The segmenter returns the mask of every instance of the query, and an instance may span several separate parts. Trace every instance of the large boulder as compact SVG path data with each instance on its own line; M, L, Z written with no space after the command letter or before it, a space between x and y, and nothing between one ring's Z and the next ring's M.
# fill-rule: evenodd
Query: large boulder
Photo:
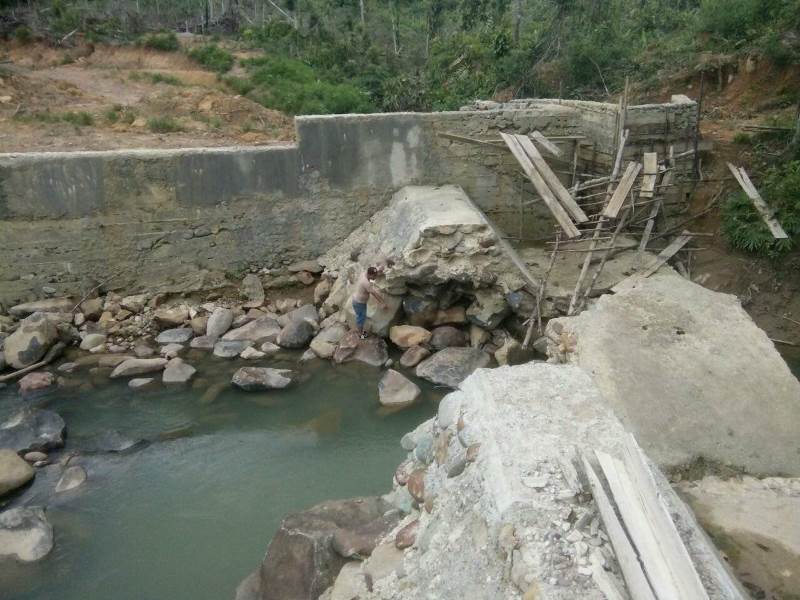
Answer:
M105 334L99 333L87 333L83 338L80 344L80 349L84 350L89 351L93 349L106 343L107 337Z
M283 327L290 322L306 321L312 324L315 328L318 326L319 318L319 314L316 308L313 304L305 304L281 316L278 321Z
M255 344L261 344L265 342L270 342L275 343L281 331L281 327L275 319L266 316L257 319L240 327L229 331L222 336L222 340L227 341L249 341Z
M4 448L0 450L0 496L1 496L22 486L33 478L35 473L33 468L12 449Z
M180 384L188 382L196 373L196 369L191 365L187 363L182 359L176 357L169 361L163 371L162 380L163 384Z
M153 317L155 321L159 326L167 328L181 326L185 321L189 319L189 312L187 306L175 306L173 307L165 307L157 309L153 314Z
M232 383L236 386L245 391L256 391L276 389L282 389L288 386L292 381L292 371L284 369L277 369L261 367L242 367L235 372L232 379Z
M247 301L242 305L247 308L259 307L263 305L265 298L264 288L261 280L256 274L249 274L244 277L242 283L240 293Z
M246 340L222 340L215 343L213 347L213 355L220 358L234 358L240 356L245 349L252 346L253 342Z
M75 301L69 298L50 298L21 304L14 306L9 309L9 314L16 317L25 317L33 314L37 312L48 313L71 313L75 305Z
M422 327L428 327L433 323L436 318L439 307L439 303L437 299L413 296L406 296L403 300L402 305L406 320L409 324Z
M58 330L56 324L43 313L35 313L22 321L17 330L4 340L4 353L7 363L16 369L22 369L39 361L58 338Z
M604 295L578 316L551 320L547 327L550 360L577 364L594 377L595 383L623 422L636 436L642 446L660 466L682 465L699 456L743 468L754 474L800 475L800 384L765 333L750 319L735 296L714 292L691 282L669 269L663 269L614 295Z
M265 557L257 572L247 579L237 591L237 600L316 600L335 580L339 572L348 559L339 553L356 552L362 556L370 554L380 538L395 526L398 517L389 504L377 496L325 502L302 512L287 516L271 541Z
M53 530L46 518L43 509L39 507L28 507L24 508L13 508L0 513L0 556L12 557L23 562L31 562L39 560L48 554L53 546Z
M380 337L387 337L391 326L397 321L402 303L402 298L384 293L383 296L387 306L384 308L372 299L368 302L367 309L367 319L365 325L366 330ZM351 328L355 329L355 314L352 306L352 302L348 301L343 308L345 315L345 320Z
M432 332L429 342L430 346L438 350L450 347L456 347L467 346L469 343L469 335L465 332L452 326L444 325L445 326L436 327Z
M370 336L366 339L360 339L356 331L349 331L342 339L333 356L334 362L339 363L358 361L374 366L379 367L385 364L388 359L388 351L386 343L383 339L374 336Z
M339 343L348 331L346 325L339 323L333 323L320 331L310 343L310 347L319 358L332 358Z
M110 375L111 378L128 377L148 373L160 371L164 369L168 361L164 358L149 358L145 359L131 358L121 363L114 369Z
M155 341L160 344L183 344L190 341L194 336L194 332L192 328L188 327L178 327L180 328L167 329L159 333Z
M398 372L392 369L388 369L378 384L379 400L382 405L394 408L400 408L412 405L418 399L421 394L420 388L414 383Z
M52 411L32 408L24 408L0 425L0 448L10 448L18 452L34 451L44 451L62 447L64 443L65 424L63 419L56 413Z
M315 329L311 322L304 320L292 320L283 327L277 339L277 344L283 348L298 349L306 347L311 339L314 337Z
M400 348L406 348L427 343L431 338L431 332L422 327L411 325L400 325L391 327L389 336L392 342Z
M489 355L479 349L459 347L451 347L441 350L419 364L416 368L416 375L437 384L455 388L473 372L477 369L487 367L491 361Z
M224 335L230 328L234 318L233 311L227 308L221 307L217 307L210 316L206 328L206 336L213 338L218 338Z

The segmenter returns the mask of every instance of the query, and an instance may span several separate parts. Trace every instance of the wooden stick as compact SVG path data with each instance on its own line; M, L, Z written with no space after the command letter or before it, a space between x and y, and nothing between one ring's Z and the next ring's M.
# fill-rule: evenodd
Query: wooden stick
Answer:
M740 167L738 168L730 163L727 163L729 169L769 229L775 239L787 239L788 237L785 231L775 217L772 208L767 205L755 187L744 169Z
M603 212L603 216L609 218L616 218L617 215L629 193L630 193L636 178L642 167L641 163L635 162L630 162L627 166L622 178L620 182L606 206Z
M600 263L593 275L585 292L582 293L582 297L579 300L579 304L583 304L590 295L594 286L603 270L610 253L608 251L604 253ZM623 228L629 214L627 210L626 210L620 219L609 243L609 247L613 247L617 236Z
M47 365L60 355L65 348L65 344L61 342L57 342L47 353L42 360L34 364L9 374L0 376L0 383L12 380Z
M633 288L637 283L653 274L680 250L687 243L691 240L691 235L685 232L674 240L663 250L654 259L643 271L634 274L621 281L612 288L613 293L618 293Z
M792 342L778 339L770 338L771 341L778 344L786 345L794 347L800 347L800 344L799 344Z
M785 315L782 315L782 318L787 320L795 324L800 325L800 321L795 320Z
M556 235L556 244L552 252L548 266L542 278L536 300L535 314L531 315L525 337L522 345L523 349L528 349L532 336L534 322L536 321L539 335L543 334L541 311L541 302L546 289L546 284L550 273L553 267L558 249L558 244L560 240L560 231Z
M550 140L537 130L535 130L529 136L535 141L545 150L550 154L556 157L560 157L562 154L561 149L550 141Z

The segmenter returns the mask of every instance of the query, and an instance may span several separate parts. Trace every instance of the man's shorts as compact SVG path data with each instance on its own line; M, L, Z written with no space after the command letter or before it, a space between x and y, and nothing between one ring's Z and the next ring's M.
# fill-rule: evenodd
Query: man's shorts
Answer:
M356 320L356 324L359 329L363 328L365 322L367 317L367 304L354 301L353 300L352 304L355 314Z

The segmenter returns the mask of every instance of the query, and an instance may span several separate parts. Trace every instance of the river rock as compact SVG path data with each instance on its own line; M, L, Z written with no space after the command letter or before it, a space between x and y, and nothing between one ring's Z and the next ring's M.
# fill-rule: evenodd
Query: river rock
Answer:
M261 317L243 326L229 331L223 335L222 341L249 341L255 344L261 344L265 342L270 342L275 343L281 331L281 327L276 320L270 317Z
M58 330L55 323L47 317L45 313L35 313L22 321L16 331L5 339L3 348L5 359L14 369L22 369L35 363L43 357L51 346L58 338Z
M402 551L396 548L393 543L385 543L375 548L369 562L365 563L362 569L368 581L376 582L402 570L404 555Z
M1 496L22 486L32 479L35 473L34 469L12 449L4 448L0 450L0 496Z
M321 330L310 342L310 347L318 357L327 359L332 357L339 343L348 331L346 325L336 322Z
M513 313L525 319L527 319L536 312L536 299L534 295L522 289L521 290L510 292L505 295L506 302Z
M156 354L155 349L145 342L141 341L136 343L133 349L133 352L137 358L147 358L152 356Z
M150 358L146 359L132 358L124 361L115 368L110 375L111 378L127 377L159 371L163 370L168 361L164 358Z
M411 405L418 399L421 394L420 388L413 382L408 379L398 372L392 369L388 369L378 385L379 396L379 400L382 405L397 408L405 407Z
M279 353L281 350L281 348L275 344L270 342L264 342L260 347L260 351L267 355L273 355Z
M175 306L173 307L165 308L160 308L154 311L153 316L154 319L157 324L163 327L177 327L183 325L185 321L189 319L189 312L187 306Z
M405 349L413 346L425 344L431 339L432 333L425 328L411 325L400 325L391 327L389 336L392 342L397 346Z
M281 389L287 387L292 381L291 376L293 371L282 369L277 369L261 367L241 367L234 375L231 382L236 386L246 391L257 391L275 389Z
M281 322L279 318L279 322L282 326L291 321L306 321L312 324L315 328L318 327L319 318L319 314L316 308L313 304L305 304L287 313L282 318L289 319L285 322Z
M189 344L190 348L196 349L209 350L213 350L214 347L218 340L216 337L210 336L204 335L206 336L199 336L192 339Z
M105 334L97 333L90 333L84 336L80 344L80 349L89 351L98 346L100 346L106 343L107 337Z
M254 360L262 358L267 354L252 347L248 347L240 353L240 358L247 360Z
M419 529L419 519L415 519L409 523L397 532L395 539L395 547L402 550L411 547L415 543L417 534Z
M431 352L427 348L420 346L412 346L404 352L400 359L400 365L406 368L414 367L426 358L430 356Z
M89 320L95 321L99 318L103 311L104 299L99 297L86 300L80 304L80 312Z
M450 347L460 347L467 346L469 342L468 334L452 326L447 325L434 328L429 341L431 347L438 350Z
M326 300L330 293L332 288L332 283L330 279L324 278L318 282L314 289L314 304L318 306L322 304Z
M124 297L120 302L120 305L125 309L135 314L140 313L144 310L148 299L146 294L139 294L137 295L132 295Z
M37 312L46 313L71 313L75 305L75 301L68 298L51 298L47 299L24 303L14 306L9 309L9 314L16 317L25 317L33 314Z
M470 346L474 348L480 348L492 338L490 332L472 323L469 328L469 334Z
M53 530L46 518L43 509L39 507L27 507L23 508L13 508L0 513L0 556L14 557L23 562L31 562L39 560L48 554L53 546Z
M25 452L34 450L43 451L62 447L64 443L65 424L62 418L56 413L52 411L32 408L25 408L18 412L0 426L0 448L10 448L18 452Z
M474 293L475 299L467 310L466 314L468 320L472 323L489 330L497 328L503 320L512 311L506 301L504 296L497 291L492 289L479 290Z
M179 344L183 344L190 341L194 337L194 333L192 329L187 327L181 327L179 328L167 329L161 332L156 338L156 342L160 344L171 344L175 343Z
M234 358L239 356L244 350L252 345L252 342L247 340L220 340L214 346L213 355L222 358Z
M355 498L322 503L302 512L289 515L284 519L272 540L262 563L255 573L246 579L237 591L237 600L315 600L333 583L342 567L348 561L333 549L334 534L368 528L375 522L386 523L384 516L392 506L380 498ZM392 522L382 533L388 532L393 526Z
M397 321L402 303L402 298L384 293L383 296L387 306L385 309L374 300L368 301L367 314L367 319L365 325L365 329L380 337L384 337L388 336L390 327ZM352 302L347 302L343 308L346 322L353 329L355 329L355 314L352 306Z
M511 337L507 337L504 343L494 354L495 359L499 365L520 365L533 359L533 351L530 349L527 350L523 349L520 343Z
M60 493L74 489L82 485L87 479L87 474L83 467L76 465L67 467L56 485L55 489L56 493Z
M258 276L254 274L248 274L243 279L240 291L241 295L248 300L242 305L246 308L252 308L262 306L265 299L263 284Z
M456 305L445 309L439 310L431 326L437 326L450 324L455 325L460 325L467 322L466 309L462 306Z
M422 298L414 296L407 296L403 299L402 306L408 323L415 326L424 327L429 327L435 321L439 307L438 300L429 298Z
M291 264L287 268L290 273L298 273L304 271L314 274L318 274L322 272L323 268L316 259L312 260L299 261Z
M168 362L163 372L162 381L165 384L180 384L188 382L196 373L196 369L192 366L184 361L180 358L174 358Z
M277 341L278 345L285 348L297 349L306 347L314 335L314 326L309 322L305 320L290 321L281 331Z
M160 354L165 358L169 360L176 357L184 350L184 345L175 343L171 343L165 345L161 347Z
M19 388L21 393L25 394L52 386L55 382L55 377L52 373L45 371L38 371L27 374L19 380Z
M133 378L128 383L128 387L131 389L140 389L147 386L151 384L155 381L154 378Z
M416 369L416 375L440 385L445 385L455 388L468 376L477 369L487 367L492 359L482 350L471 348L452 347L441 350L419 364Z
M206 314L202 316L196 316L190 320L190 326L195 336L196 335L201 336L206 334L207 325L209 318Z
M371 336L363 340L359 339L358 333L354 331L350 331L342 339L333 356L334 362L339 363L358 361L377 367L383 366L388 359L388 349L385 341L379 337Z
M219 338L225 334L230 328L234 318L233 311L227 308L217 307L213 312L209 318L206 329L206 336Z

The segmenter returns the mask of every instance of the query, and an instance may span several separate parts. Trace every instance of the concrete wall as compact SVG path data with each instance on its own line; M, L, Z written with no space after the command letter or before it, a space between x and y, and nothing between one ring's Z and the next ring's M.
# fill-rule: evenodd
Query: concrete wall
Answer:
M503 110L297 117L298 143L279 146L205 149L12 154L0 154L0 304L42 297L42 286L54 287L58 293L79 293L115 274L112 286L134 289L191 289L223 279L224 274L239 274L251 265L276 267L321 254L387 203L394 191L407 184L459 184L509 235L549 235L553 225L543 206L525 206L521 217L521 203L533 198L531 187L508 152L501 147L471 144L440 136L444 133L495 141L503 129L527 133L536 128L549 136L582 136L581 167L603 164L602 153L612 147L616 107L594 103L535 101L523 107ZM657 144L664 125L687 113L685 105L632 106L628 114L641 115L634 137L642 144ZM566 161L554 165L569 173L575 139L561 141ZM672 127L672 136L686 140L686 128Z

